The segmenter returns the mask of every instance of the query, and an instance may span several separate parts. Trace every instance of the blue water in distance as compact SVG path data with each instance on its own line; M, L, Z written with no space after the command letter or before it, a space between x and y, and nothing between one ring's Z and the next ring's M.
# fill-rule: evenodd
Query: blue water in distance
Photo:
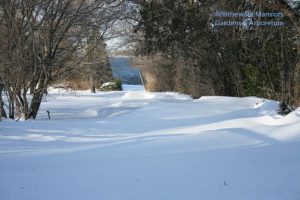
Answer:
M138 69L131 66L130 62L130 58L126 57L112 57L108 60L110 60L110 64L112 68L113 75L114 77L119 79L122 80L123 84L137 85L141 85L142 83L140 78L140 74Z

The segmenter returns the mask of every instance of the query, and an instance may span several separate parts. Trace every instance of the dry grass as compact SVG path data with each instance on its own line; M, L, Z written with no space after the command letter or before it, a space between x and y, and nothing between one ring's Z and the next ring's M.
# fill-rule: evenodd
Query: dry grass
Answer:
M146 90L151 91L159 92L164 91L173 91L188 94L196 98L198 98L204 95L215 95L212 83L208 82L207 78L201 71L199 67L192 63L178 59L176 61L161 57L160 55L155 57L138 57L133 59L133 65L140 69ZM202 74L200 78L199 74Z
M65 81L64 85L66 85L66 86L75 90L85 90L90 89L90 82L86 80L82 80L78 79L79 80L73 80Z
M150 58L146 57L138 57L134 58L133 62L133 66L134 66L140 69L142 76L143 82L146 89L146 90L151 91L174 91L174 72L172 64L167 60L159 56L158 56Z

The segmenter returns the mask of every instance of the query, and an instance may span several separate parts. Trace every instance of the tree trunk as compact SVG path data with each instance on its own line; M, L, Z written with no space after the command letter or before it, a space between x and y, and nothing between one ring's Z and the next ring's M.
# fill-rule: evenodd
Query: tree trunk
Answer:
M2 93L4 86L3 84L0 84L0 122L2 119L2 117L7 118L6 112L5 112L4 108L4 104L2 98Z
M32 119L36 119L37 114L41 104L44 93L43 91L39 91L34 94L33 95L32 101L30 107L30 113L28 117L29 119L32 118Z
M94 81L94 77L92 74L90 77L90 87L91 93L96 93L95 82Z
M14 119L15 113L15 104L14 106L15 102L14 99L10 99L9 104L9 117L10 119Z
M298 47L298 62L296 63L294 75L294 103L296 106L300 106L300 44Z
M298 60L295 66L294 79L294 102L293 100L294 105L299 106L300 106L300 45L298 42L297 58ZM298 14L297 18L292 18L292 21L298 33L298 37L300 37L300 17Z
M31 84L30 86L30 90L28 91L30 91L30 95L33 95L34 94L35 84Z

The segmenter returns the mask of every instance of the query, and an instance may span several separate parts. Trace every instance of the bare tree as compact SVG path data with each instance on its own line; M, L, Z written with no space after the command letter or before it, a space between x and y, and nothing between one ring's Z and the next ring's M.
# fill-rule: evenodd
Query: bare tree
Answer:
M2 37L1 46L0 76L8 93L9 105L9 114L10 118L14 118L17 110L18 115L23 115L24 119L36 118L42 99L49 85L58 79L68 75L66 69L70 69L71 65L79 65L87 56L90 52L85 51L87 39L96 27L103 35L114 22L116 13L112 12L112 8L117 8L123 3L116 0L101 0L97 1L87 0L63 0L59 1L53 0L13 0L11 1L1 1L0 8L2 16L0 33ZM30 89L32 96L27 96Z

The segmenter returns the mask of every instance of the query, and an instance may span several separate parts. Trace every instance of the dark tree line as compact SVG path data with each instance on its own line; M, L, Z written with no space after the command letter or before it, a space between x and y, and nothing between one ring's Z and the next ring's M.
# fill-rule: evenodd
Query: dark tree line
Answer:
M252 95L275 99L298 106L300 102L300 20L298 10L294 10L283 1L263 1L255 0L251 1L219 0L206 1L202 0L161 0L141 1L136 2L140 5L140 20L136 28L139 35L137 49L138 54L149 58L155 61L151 69L145 67L146 77L150 70L157 78L157 84L149 87L154 90L172 90L187 93L197 97L204 95L216 95L247 96ZM214 26L214 22L219 19L213 14L219 10L236 12L259 11L267 13L274 12L280 12L284 14L283 18L274 17L267 20L286 22L284 26L270 27L242 27L238 26L224 27ZM267 19L256 18L257 21L263 21ZM241 18L238 20L247 20Z

